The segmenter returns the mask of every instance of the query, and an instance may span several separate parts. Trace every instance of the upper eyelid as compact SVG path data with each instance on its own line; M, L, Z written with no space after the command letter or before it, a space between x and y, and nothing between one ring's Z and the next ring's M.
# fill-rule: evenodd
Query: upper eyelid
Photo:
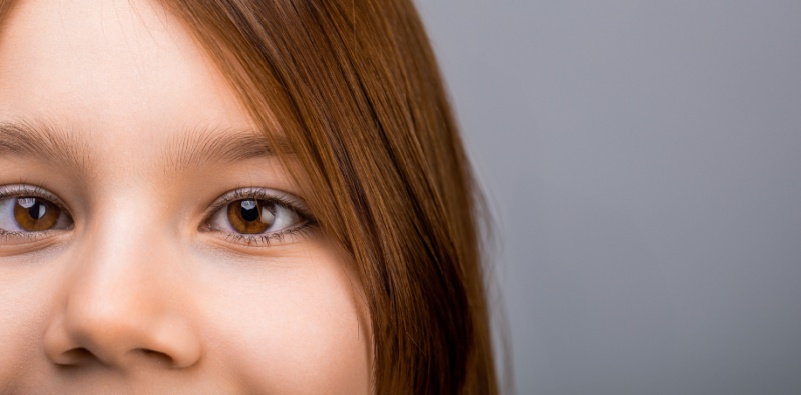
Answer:
M62 209L70 211L68 207L61 198L44 188L36 185L26 184L16 184L0 186L0 199L3 199L16 196L32 196L45 199L53 203Z
M271 200L289 207L293 209L303 216L311 219L313 217L306 203L299 197L283 191L268 188L250 187L233 189L225 193L216 199L207 209L206 216L213 214L226 205L237 200L244 199L260 199Z

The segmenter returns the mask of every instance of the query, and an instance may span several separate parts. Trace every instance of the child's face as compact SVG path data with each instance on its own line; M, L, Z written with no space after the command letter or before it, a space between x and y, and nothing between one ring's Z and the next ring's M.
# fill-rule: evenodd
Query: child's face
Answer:
M358 280L344 255L324 238L305 214L300 190L257 134L248 131L252 124L222 76L181 25L156 4L123 0L81 1L24 0L15 6L0 30L0 197L0 332L0 388L16 393L120 392L157 393L363 393L369 391L370 335Z

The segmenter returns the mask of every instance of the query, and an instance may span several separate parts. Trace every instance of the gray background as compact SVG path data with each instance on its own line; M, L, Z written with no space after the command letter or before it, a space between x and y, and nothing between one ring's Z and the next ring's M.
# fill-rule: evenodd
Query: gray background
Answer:
M418 4L438 54L463 130L464 137L497 222L497 283L506 302L517 394L801 394L801 1L727 1L419 0Z

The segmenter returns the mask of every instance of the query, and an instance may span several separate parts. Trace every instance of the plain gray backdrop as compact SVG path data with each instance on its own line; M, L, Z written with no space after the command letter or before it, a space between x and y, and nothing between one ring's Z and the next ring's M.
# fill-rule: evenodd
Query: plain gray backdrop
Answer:
M499 246L493 256L497 281L506 305L516 386L518 394L801 394L801 1L675 0L664 1L532 0L417 0L442 67L472 160L494 215Z

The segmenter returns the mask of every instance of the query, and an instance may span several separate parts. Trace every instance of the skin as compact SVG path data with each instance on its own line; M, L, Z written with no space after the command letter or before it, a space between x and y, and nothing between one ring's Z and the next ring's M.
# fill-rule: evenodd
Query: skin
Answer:
M235 160L206 157L184 158L200 149L192 146L196 140L224 142L247 135L252 123L221 74L180 23L154 3L124 0L78 1L25 0L15 4L0 30L0 123L25 122L30 125L47 124L52 133L69 142L78 155L38 155L0 150L0 189L22 185L36 186L58 197L73 225L25 237L0 235L0 387L0 393L202 393L361 394L370 392L370 332L361 288L348 257L316 228L270 240L269 245L245 244L224 231L207 229L210 206L223 194L239 188L267 188L301 202L301 190L277 158L266 155ZM0 222L10 220L6 210Z

